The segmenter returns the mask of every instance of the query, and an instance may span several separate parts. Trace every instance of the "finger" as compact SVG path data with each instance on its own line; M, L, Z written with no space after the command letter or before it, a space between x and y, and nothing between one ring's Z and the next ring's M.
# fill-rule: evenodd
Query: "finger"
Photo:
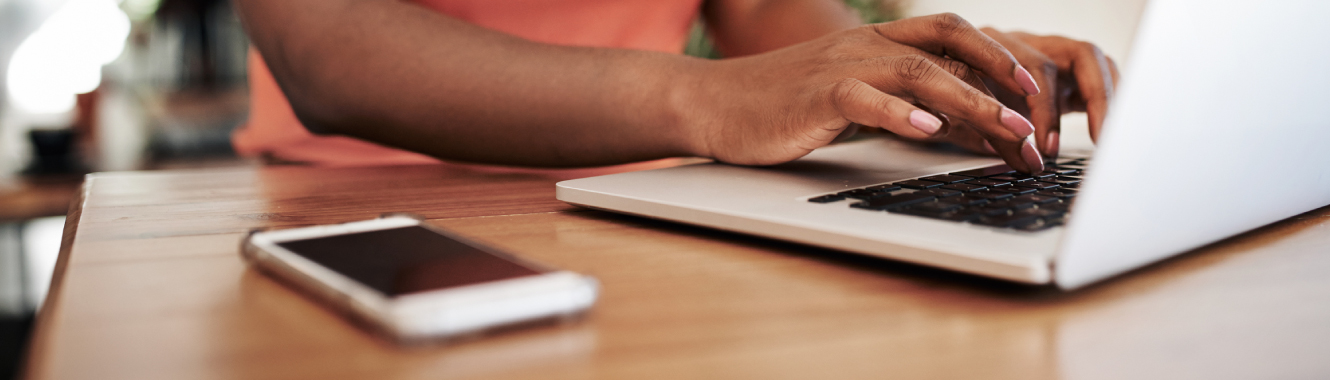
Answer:
M1020 144L1035 131L1030 123L1016 112L1005 107L995 99L947 72L928 59L920 56L902 56L889 58L884 63L893 69L871 71L884 76L881 80L895 82L893 87L908 95L911 101L923 104L959 122L971 125L992 144L1001 157L1014 167L1027 172L1042 170L1042 160L1035 151L1033 157L1023 153Z
M1052 59L1023 41L998 33L991 35L1007 47L1022 65L1026 66L1042 89L1041 93L1027 97L1025 102L1028 107L1030 119L1035 128L1036 145L1046 158L1056 158L1059 152L1061 112L1056 95L1058 91L1058 67Z
M860 125L856 124L852 124L840 132L831 142L832 144L842 142L849 139L859 132Z
M1105 58L1108 62L1112 78L1113 87L1116 88L1119 83L1119 71L1115 61L1109 56L1105 55Z
M866 126L882 128L908 138L921 139L934 135L942 127L942 122L936 117L895 96L889 95L857 79L847 79L837 84L831 91L830 99L834 109L843 117L851 122Z
M1083 43L1078 46L1072 62L1072 69L1081 97L1085 101L1089 124L1089 130L1092 140L1096 141L1107 114L1110 99L1115 88L1113 81L1112 66L1100 50L1092 44Z
M957 60L935 56L930 53L922 51L915 52L921 56L928 59L949 73L963 81L970 86L979 90L989 96L994 96L978 73L965 63Z
M1028 95L1038 94L1040 90L1028 71L1017 63L1016 59L1001 45L957 15L950 12L936 15L911 18L888 23L876 24L873 27L876 32L890 40L915 47L931 53L936 56L954 58L993 78L998 83L1011 91Z
M948 132L945 140L975 153L990 155L997 155L996 151L988 141L971 127L967 125L956 125L947 129Z

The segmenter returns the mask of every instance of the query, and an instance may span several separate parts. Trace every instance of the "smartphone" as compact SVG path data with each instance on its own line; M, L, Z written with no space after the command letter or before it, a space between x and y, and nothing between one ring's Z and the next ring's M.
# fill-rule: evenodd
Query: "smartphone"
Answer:
M575 320L594 304L598 294L598 283L594 278L537 264L431 226L416 217L398 215L350 223L250 233L242 243L242 256L256 268L313 296L332 308L391 340L406 344L445 341L451 338L470 337L502 327L545 320Z

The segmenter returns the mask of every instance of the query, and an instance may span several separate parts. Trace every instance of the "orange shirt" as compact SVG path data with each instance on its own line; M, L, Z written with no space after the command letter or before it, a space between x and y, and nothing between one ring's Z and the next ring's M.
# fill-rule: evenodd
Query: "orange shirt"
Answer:
M701 0L416 0L419 4L448 15L480 26L532 40L551 44L621 48L678 53L682 51L689 28L699 12ZM396 149L345 136L315 136L301 125L262 59L255 51L251 50L249 57L251 107L249 123L233 134L233 144L237 152L245 156L267 155L278 160L310 163L328 166L370 166L439 163L437 159L420 154Z

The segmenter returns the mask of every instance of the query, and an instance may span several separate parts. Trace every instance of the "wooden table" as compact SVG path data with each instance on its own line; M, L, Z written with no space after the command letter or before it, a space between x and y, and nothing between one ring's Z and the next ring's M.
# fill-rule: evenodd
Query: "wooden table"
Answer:
M35 218L62 215L69 209L71 200L75 198L82 179L82 175L46 175L47 176L0 177L0 222L21 222Z
M557 175L499 174L441 166L364 169L266 168L95 174L86 182L81 201L73 207L51 295L39 319L27 364L30 378L160 379L231 378L609 379L782 378L1008 378L1023 379L1330 378L1330 208L1324 208L1073 293L1012 284L901 263L698 228L574 208L553 199ZM528 329L452 346L399 349L373 338L313 302L246 267L236 252L241 233L253 227L288 227L366 219L392 210L419 213L438 225L556 266L593 275L603 282L603 296L586 322Z

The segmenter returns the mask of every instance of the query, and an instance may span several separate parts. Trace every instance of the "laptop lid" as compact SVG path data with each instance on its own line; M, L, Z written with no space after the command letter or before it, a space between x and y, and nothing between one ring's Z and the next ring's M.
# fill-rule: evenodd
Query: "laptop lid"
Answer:
M1055 280L1062 288L1075 288L1330 203L1330 115L1324 109L1330 101L1330 49L1325 36L1330 35L1330 2L1315 0L1236 1L1194 0L1159 0L1149 3L1109 118L1055 263Z

